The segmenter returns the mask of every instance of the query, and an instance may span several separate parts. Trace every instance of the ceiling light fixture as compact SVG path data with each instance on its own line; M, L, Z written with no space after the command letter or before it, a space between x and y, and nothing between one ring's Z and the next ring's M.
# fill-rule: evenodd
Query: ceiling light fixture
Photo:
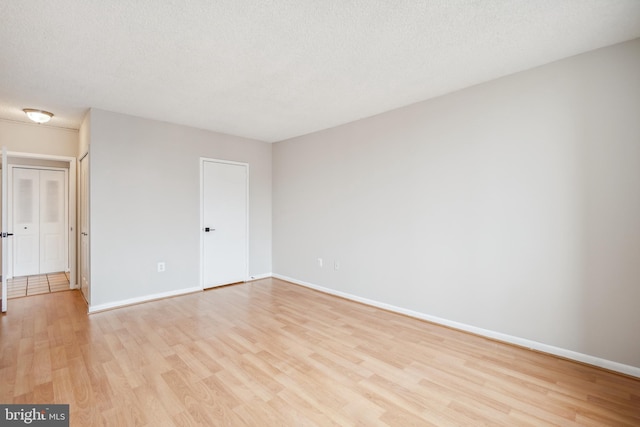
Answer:
M53 114L49 112L41 110L35 109L23 109L29 119L35 122L40 124L48 122L53 116Z

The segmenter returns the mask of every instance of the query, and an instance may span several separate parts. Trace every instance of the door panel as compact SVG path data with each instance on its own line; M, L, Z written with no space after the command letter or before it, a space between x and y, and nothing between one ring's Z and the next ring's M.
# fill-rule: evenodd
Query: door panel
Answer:
M39 237L40 233L39 214L39 170L29 169L13 168L13 196L14 252L14 267L13 276L20 276L39 274Z
M41 202L40 217L40 274L64 271L67 269L66 238L67 239L65 215L65 171L40 170L40 198Z
M89 273L89 247L88 206L88 162L89 158L87 154L80 162L80 179L79 200L80 212L79 217L80 239L80 286L85 299L89 304L90 300Z
M2 157L1 184L0 182L1 194L0 198L1 202L0 213L1 232L0 236L2 236L1 241L2 253L1 257L2 261L1 274L1 283L2 293L1 310L3 313L7 311L8 306L7 301L7 286L8 264L8 190L8 171L7 152L6 147L2 147Z
M203 231L203 288L208 288L243 281L247 279L247 241L248 237L247 228L247 217L248 213L247 198L247 184L248 180L247 165L208 161L203 161L203 193L202 208L203 228L209 228L209 232Z

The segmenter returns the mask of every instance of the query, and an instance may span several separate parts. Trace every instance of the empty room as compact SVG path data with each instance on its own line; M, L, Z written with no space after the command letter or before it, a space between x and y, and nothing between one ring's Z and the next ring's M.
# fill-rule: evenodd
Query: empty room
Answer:
M492 426L640 426L640 0L281 1L0 1L0 93L2 314L0 318L0 425L143 426Z

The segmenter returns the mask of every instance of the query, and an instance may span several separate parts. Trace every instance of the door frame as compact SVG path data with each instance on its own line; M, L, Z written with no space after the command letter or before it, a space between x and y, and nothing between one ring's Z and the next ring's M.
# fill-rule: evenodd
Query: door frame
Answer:
M78 158L78 175L77 180L79 188L78 187L77 209L78 215L76 227L77 231L78 242L77 273L78 271L77 286L84 298L86 303L90 308L91 294L91 284L90 271L91 267L90 260L90 240L89 232L90 228L89 201L89 153L88 151ZM85 210L87 233L85 236L87 247L86 254L83 253L82 242L82 214L83 209ZM83 289L83 272L87 280L86 294ZM83 178L83 173L82 168L86 161L86 173ZM83 268L84 257L86 257L86 272ZM82 182L84 177L86 181ZM84 192L82 191L84 186Z
M77 158L75 157L18 152L7 151L7 157L15 158L19 158L65 162L69 163L68 176L68 203L67 207L68 215L68 221L67 225L68 233L68 262L70 277L70 288L74 289L78 289L77 276L77 243L76 239L77 235L76 212L76 180ZM56 168L38 167L34 167L37 169L54 169ZM13 165L9 164L8 169Z
M7 211L8 213L7 180L8 182L7 151L6 146L2 146L2 168L0 176L1 193L0 197L1 203L0 209L1 235L1 241L2 253L1 257L2 261L1 272L1 288L2 286L1 312L3 313L7 312L8 305L7 288L7 269L8 259L7 255L8 251L8 239L9 235L8 231Z
M60 171L64 172L64 179L65 189L64 198L65 222L64 226L67 231L71 228L70 219L69 186L70 179L69 174L69 169L56 167L32 166L30 165L8 164L8 225L10 232L14 232L13 227L14 214L13 212L14 204L13 200L15 195L13 186L14 184L13 177L13 173L16 168L36 170L41 171L41 170ZM14 265L15 257L13 245L13 238L9 242L8 257L7 278L14 278ZM70 270L70 236L68 231L65 236L66 264L65 269Z
M246 256L245 263L244 281L246 282L249 277L249 244L250 240L249 229L250 204L249 189L250 172L249 163L210 158L205 157L201 157L199 162L200 168L199 186L200 188L200 222L199 226L200 246L200 261L199 276L200 288L204 291L204 267L205 267L204 252L204 169L205 162L219 163L233 165L244 166L246 170L246 212L245 223L246 231L245 252Z

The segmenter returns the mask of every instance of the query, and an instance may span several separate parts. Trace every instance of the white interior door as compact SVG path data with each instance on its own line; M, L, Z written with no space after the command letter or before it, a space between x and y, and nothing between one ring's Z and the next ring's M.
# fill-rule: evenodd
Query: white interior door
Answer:
M202 257L203 267L203 287L207 288L245 281L247 277L248 255L248 165L243 164L204 160L202 164L202 213L203 253Z
M6 313L7 309L7 285L8 263L8 246L7 242L8 218L8 193L7 189L8 181L8 167L6 147L2 147L2 154L1 187L1 216L0 220L1 224L1 232L0 230L2 253L1 280L2 284L1 311Z
M13 168L13 189L12 194L13 202L14 258L13 276L23 276L39 274L40 270L39 258L40 254L39 244L40 236L39 204L40 200L40 184L39 171L34 169Z
M88 205L88 155L80 160L80 177L79 206L80 210L79 214L80 242L80 287L86 301L90 302L89 271L89 246Z

